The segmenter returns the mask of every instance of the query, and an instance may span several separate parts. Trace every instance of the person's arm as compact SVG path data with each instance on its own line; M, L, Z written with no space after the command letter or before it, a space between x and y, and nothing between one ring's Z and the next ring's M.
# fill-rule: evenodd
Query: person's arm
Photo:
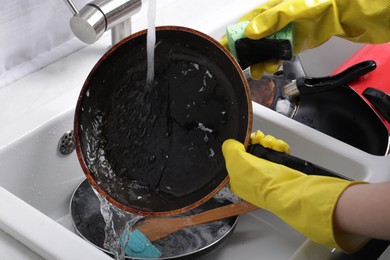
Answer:
M384 182L386 183L366 184L359 184L348 187L341 195L338 200L334 214L334 222L335 228L347 232L373 238L390 240L390 182Z

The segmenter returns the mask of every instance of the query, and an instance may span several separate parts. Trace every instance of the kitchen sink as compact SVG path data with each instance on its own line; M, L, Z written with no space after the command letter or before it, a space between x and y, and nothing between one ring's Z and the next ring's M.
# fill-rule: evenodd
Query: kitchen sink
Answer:
M78 161L75 151L68 155L61 154L58 150L58 143L63 134L70 129L72 129L73 123L74 109L69 109L12 143L3 148L0 152L1 170L6 173L1 176L2 187L51 219L55 221L70 231L74 232L69 211L70 199L75 189L85 178ZM236 259L243 251L255 253L259 251L265 256L276 256L283 258L292 255L304 241L304 237L289 227L280 220L264 210L259 210L241 217L235 231L223 249L212 255L210 259ZM276 242L280 247L277 252L270 250Z
M69 203L74 190L85 178L80 166L75 151L65 156L58 151L58 143L63 134L73 129L73 117L78 95L85 79L95 63L105 52L110 44L110 36L104 36L95 44L84 48L1 89L0 96L2 107L0 114L0 167L2 173L0 177L1 209L0 218L0 256L19 256L26 259L109 259L111 258L75 234L69 212ZM259 129L284 140L290 144L293 155L314 163L349 178L377 182L390 179L390 161L384 156L374 156L360 150L258 104L253 102L253 130ZM224 246L204 259L254 259L260 257L264 259L285 259L300 257L308 251L314 258L320 250L332 256L332 250L308 242L303 236L272 214L260 209L254 212L241 216L235 231ZM160 24L176 24L197 29L217 38L222 35L226 25L236 20L240 15L256 6L251 0L213 1L211 8L199 20L194 19L196 10L200 13L208 1L192 3L190 7L182 5L180 1L171 1L160 9L158 14L161 18ZM141 12L134 20L134 31L142 29L146 26L145 12ZM178 12L179 8L191 10L192 18ZM310 55L304 60L304 64L315 64ZM314 54L321 55L321 49L315 49Z

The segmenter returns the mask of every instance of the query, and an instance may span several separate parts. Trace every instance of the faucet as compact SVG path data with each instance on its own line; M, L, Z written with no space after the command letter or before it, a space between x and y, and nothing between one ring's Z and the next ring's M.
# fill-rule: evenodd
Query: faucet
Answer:
M95 0L85 5L82 9L78 10L71 0L64 0L73 15L70 21L70 26L74 34L82 41L86 43L91 44L97 41L102 36L104 32L111 29L111 40L113 45L131 34L131 16L140 10L142 5L142 0Z

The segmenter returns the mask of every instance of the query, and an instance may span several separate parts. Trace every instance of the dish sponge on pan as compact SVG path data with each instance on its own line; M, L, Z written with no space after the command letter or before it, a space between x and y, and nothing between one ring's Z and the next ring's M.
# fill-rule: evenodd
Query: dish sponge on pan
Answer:
M245 21L227 26L226 35L228 42L228 46L229 50L239 63L243 70L244 69L256 63L272 60L290 60L293 55L294 38L293 35L293 24L289 24L281 30L263 39L257 40L247 39L244 33L245 28L249 23L249 21Z
M139 230L135 230L130 232L129 238L127 244L126 242L125 251L125 255L130 257L139 258L157 258L161 257L162 254L160 250L154 246L150 240L140 231ZM121 243L123 242L128 234L128 231L123 231L120 238Z

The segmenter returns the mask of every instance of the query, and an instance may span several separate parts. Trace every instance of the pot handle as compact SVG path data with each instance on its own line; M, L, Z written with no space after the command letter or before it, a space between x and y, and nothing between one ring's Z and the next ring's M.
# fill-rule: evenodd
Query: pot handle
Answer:
M260 158L262 158L275 163L281 164L288 167L302 172L308 175L317 175L324 176L335 177L348 180L352 180L339 174L322 167L315 164L296 157L285 153L278 152L274 150L266 148L258 144L254 145L249 145L247 151L252 154Z
M337 74L332 76L320 77L303 77L299 78L294 82L285 86L284 91L285 95L291 97L295 97L299 95L304 95L326 91L346 84L375 69L376 67L376 62L372 60L368 60L356 64Z
M390 95L378 89L372 88L367 88L363 93L363 95L366 99L370 101L370 102L379 112L390 124Z

